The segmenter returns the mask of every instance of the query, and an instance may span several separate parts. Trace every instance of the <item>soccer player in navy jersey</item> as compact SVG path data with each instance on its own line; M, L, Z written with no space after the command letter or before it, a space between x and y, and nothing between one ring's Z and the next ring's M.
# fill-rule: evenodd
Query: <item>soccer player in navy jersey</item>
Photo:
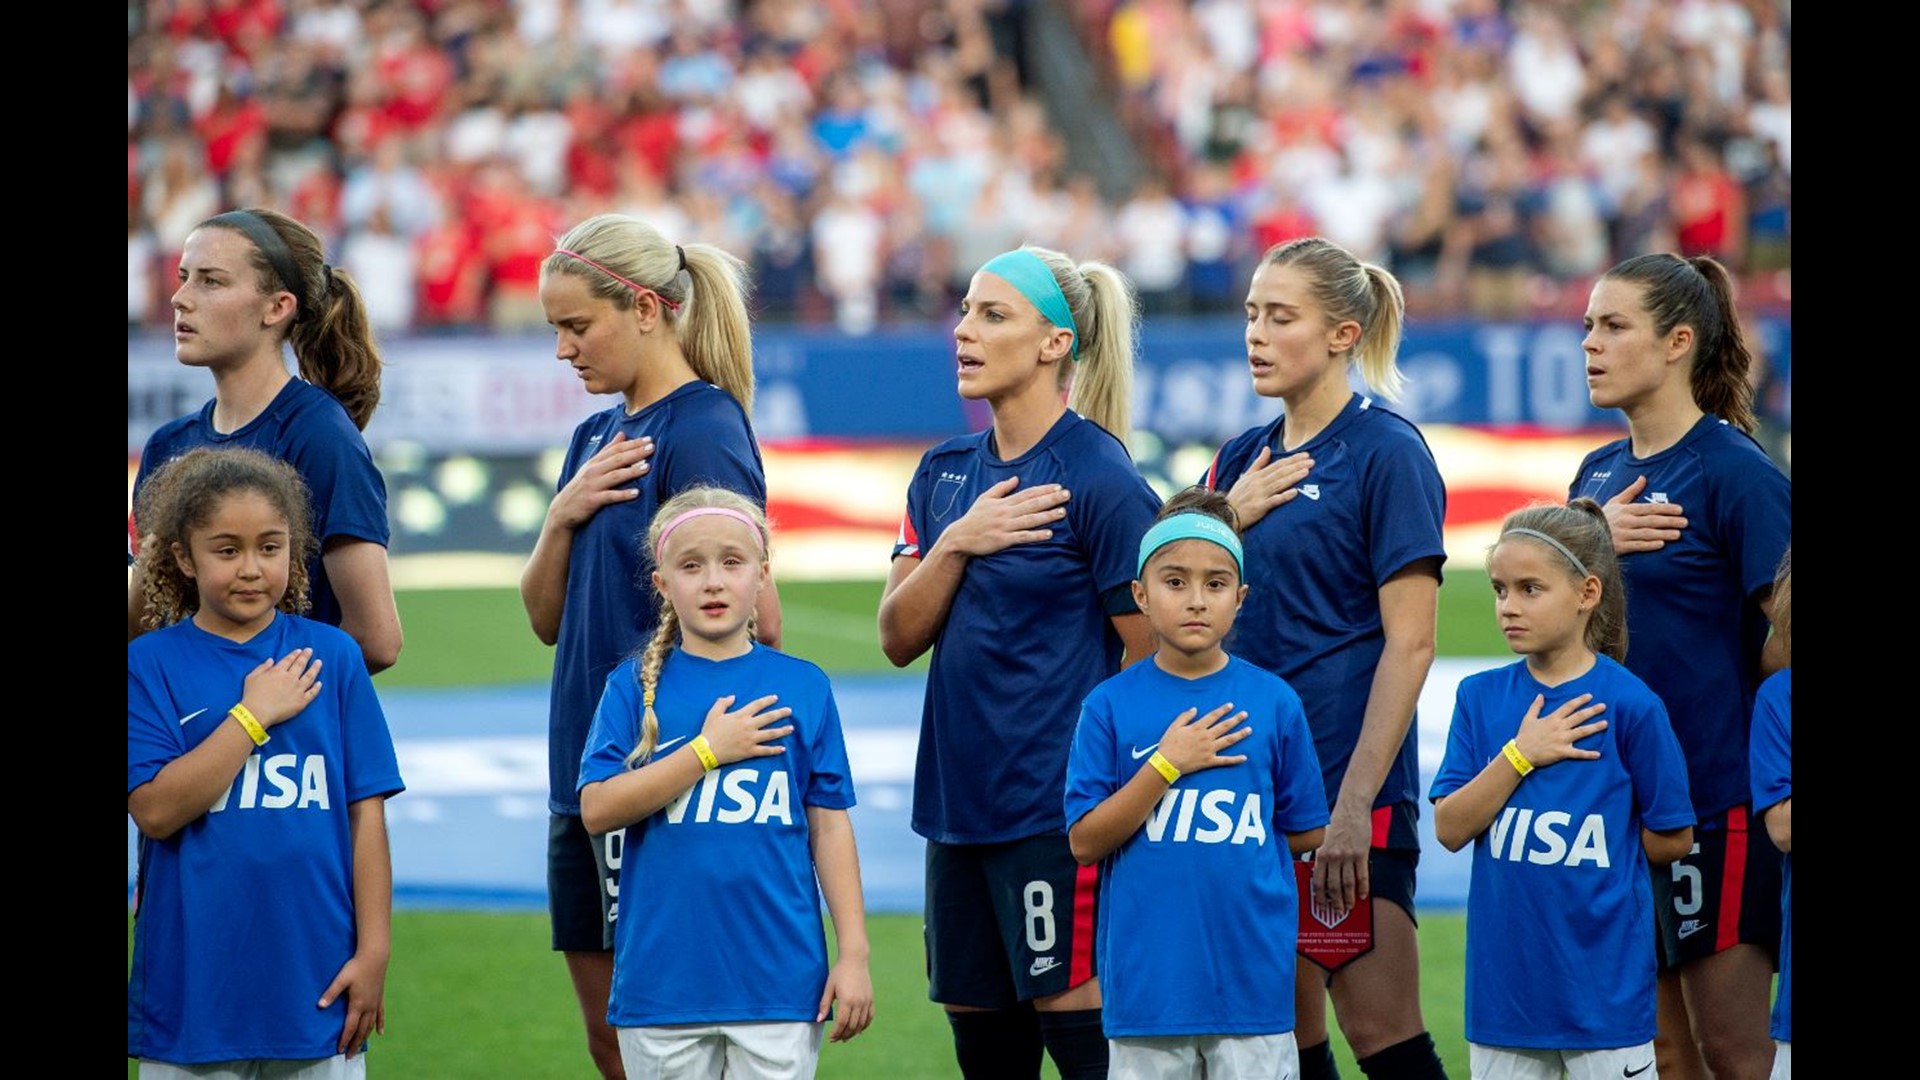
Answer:
M1099 682L1151 651L1149 630L1131 595L1135 550L1160 502L1132 464L1126 445L1135 309L1131 286L1111 267L1028 246L996 256L974 274L955 331L959 393L992 407L992 427L936 445L924 455L913 477L878 617L881 648L899 666L932 649L915 778L912 828L928 840L926 922L931 998L947 1007L960 1069L971 1078L1037 1077L1044 1045L1065 1080L1106 1075L1107 1054L1093 951L1098 871L1076 864L1064 833L1061 796L1072 733L1082 698Z
M1370 904L1372 949L1332 971L1304 962L1296 974L1296 1017L1302 1078L1320 1080L1337 1075L1324 1020L1330 991L1340 1028L1369 1077L1425 1078L1445 1076L1421 1015L1413 896L1419 851L1415 705L1434 656L1445 490L1433 457L1415 425L1378 405L1373 395L1394 397L1404 380L1395 362L1404 310L1400 287L1391 274L1323 238L1309 236L1267 251L1247 293L1245 342L1255 391L1285 402L1282 417L1230 440L1216 455L1204 485L1228 493L1244 533L1250 592L1227 650L1280 676L1300 694L1314 737L1332 817L1312 864L1311 901L1339 914ZM1371 395L1351 389L1348 371L1356 365Z
M1654 874L1655 909L1664 951L1660 985L1660 1071L1668 1078L1765 1078L1774 1049L1768 1031L1768 990L1780 933L1780 855L1751 829L1748 740L1756 688L1766 673L1782 665L1766 645L1772 577L1790 540L1790 482L1749 434L1756 423L1748 374L1751 364L1724 267L1710 258L1654 254L1624 260L1595 283L1586 312L1585 364L1591 402L1623 413L1630 434L1587 455L1568 492L1605 505L1625 578L1633 647L1627 666L1662 698L1688 763L1698 850Z
M547 516L519 587L536 636L556 649L549 716L550 824L548 881L554 950L564 952L588 1032L589 1051L604 1077L622 1076L618 1042L606 1021L620 833L591 838L581 824L577 788L581 756L596 704L611 670L653 634L658 603L649 578L652 555L637 542L660 505L681 490L702 484L726 487L765 505L764 467L749 421L753 389L750 331L743 293L744 265L731 254L710 245L675 246L645 221L604 213L574 226L542 266L540 300L556 335L556 356L575 370L590 393L620 395L620 402L585 419L574 431ZM758 594L757 639L777 646L780 620L777 593L771 585Z
M360 644L369 671L377 673L395 663L402 646L402 630L391 587L386 548L390 535L384 482L361 435L379 402L381 362L361 295L349 273L325 264L322 240L305 225L271 209L229 211L201 223L187 239L172 300L176 358L183 364L211 371L216 395L197 412L162 426L147 439L136 478L135 499L155 469L195 447L247 447L289 462L298 470L310 493L318 548L310 554L311 618L342 628ZM142 570L136 565L129 580L129 638L145 630ZM299 378L288 372L281 352L289 342L299 365ZM131 529L145 532L135 516Z
M1669 864L1691 848L1693 816L1684 760L1660 699L1619 662L1629 653L1622 577L1603 510L1589 499L1566 506L1533 506L1508 515L1487 560L1498 622L1518 662L1461 681L1445 754L1431 789L1437 838L1451 851L1473 844L1467 935L1466 1020L1472 1075L1485 1080L1601 1080L1654 1076L1656 947L1645 931L1653 909L1647 866Z
M1087 696L1075 733L1064 803L1074 855L1084 864L1100 864L1107 871L1098 948L1112 1076L1142 1080L1261 1080L1297 1075L1293 998L1284 992L1296 963L1296 887L1292 856L1318 846L1328 815L1319 766L1299 698L1282 680L1221 648L1247 590L1241 579L1242 549L1225 495L1196 487L1171 498L1140 543L1134 596L1154 629L1159 648L1151 658L1106 680Z

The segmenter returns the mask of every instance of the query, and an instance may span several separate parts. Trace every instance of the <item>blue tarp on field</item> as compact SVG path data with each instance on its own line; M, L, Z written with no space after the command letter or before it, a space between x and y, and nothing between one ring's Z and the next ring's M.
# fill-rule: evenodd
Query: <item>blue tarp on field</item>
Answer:
M528 684L502 688L441 690L403 689L381 691L408 791L388 804L396 905L404 907L545 910L547 685ZM876 912L918 912L923 896L923 842L908 826L912 776L924 682L918 674L834 677L859 803L852 811L868 907ZM1419 724L1423 791L1439 761L1458 679L1506 660L1442 660L1437 661L1422 698ZM1445 852L1433 839L1430 812L1423 806L1419 899L1422 908L1459 907L1466 899L1470 854ZM135 867L134 829L129 818L129 887Z

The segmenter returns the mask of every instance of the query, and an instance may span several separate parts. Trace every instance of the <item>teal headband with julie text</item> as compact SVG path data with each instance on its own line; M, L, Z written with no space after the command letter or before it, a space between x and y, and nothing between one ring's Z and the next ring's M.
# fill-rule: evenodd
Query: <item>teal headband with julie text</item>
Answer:
M1152 555L1162 547L1181 540L1200 539L1219 545L1231 553L1241 580L1245 579L1243 549L1240 539L1233 528L1214 516L1198 512L1181 512L1162 519L1149 528L1141 540L1136 577L1143 579L1145 566Z
M1069 305L1052 271L1043 260L1025 248L1017 248L994 257L980 268L980 272L995 274L1012 285L1033 304L1053 326L1068 330L1072 335L1071 356L1074 361L1079 361L1078 336Z

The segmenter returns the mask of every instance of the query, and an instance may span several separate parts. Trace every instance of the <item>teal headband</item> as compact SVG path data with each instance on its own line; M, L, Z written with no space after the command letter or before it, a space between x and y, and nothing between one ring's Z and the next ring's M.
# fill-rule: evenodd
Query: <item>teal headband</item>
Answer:
M1071 356L1074 361L1079 361L1078 336L1068 303L1052 271L1043 260L1025 248L1018 248L994 257L981 267L980 271L1001 277L1026 297L1053 326L1068 330L1072 335Z
M1189 511L1174 514L1155 523L1144 535L1140 544L1136 578L1144 578L1144 569L1150 557L1162 547L1174 542L1187 539L1200 539L1219 545L1231 554L1236 564L1236 570L1244 581L1245 576L1242 544L1234 529L1216 517L1204 513Z

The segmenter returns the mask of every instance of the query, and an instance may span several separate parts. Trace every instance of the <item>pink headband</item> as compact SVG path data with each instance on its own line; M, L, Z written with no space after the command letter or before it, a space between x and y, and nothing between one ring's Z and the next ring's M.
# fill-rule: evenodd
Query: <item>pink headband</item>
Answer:
M713 515L728 517L747 525L755 538L757 549L760 545L761 535L759 523L747 514L735 509L723 507L699 507L682 512L673 518L662 528L655 552L655 563L661 562L668 536L682 524L695 517Z
M562 248L556 248L556 253L570 257L593 267L638 292L653 296L669 309L677 312L681 306L680 303L667 298L652 289L634 282L602 265L574 251Z

